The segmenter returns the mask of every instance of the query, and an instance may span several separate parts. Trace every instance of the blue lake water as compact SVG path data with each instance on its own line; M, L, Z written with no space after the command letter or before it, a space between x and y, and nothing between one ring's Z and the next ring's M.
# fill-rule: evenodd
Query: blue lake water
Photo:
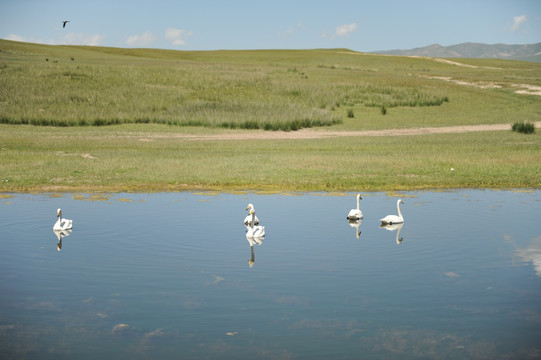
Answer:
M411 192L400 194L405 222L401 228L380 228L379 218L396 213L396 197L380 193L365 193L359 205L365 216L360 224L349 224L345 216L355 205L355 194L241 194L181 193L81 195L21 194L0 197L0 359L94 359L99 357L121 359L311 359L414 359L423 358L460 359L541 358L541 192L473 191ZM246 204L253 203L266 233L264 241L250 242L245 235ZM73 231L60 242L53 230L57 208L62 208L64 217L74 221Z

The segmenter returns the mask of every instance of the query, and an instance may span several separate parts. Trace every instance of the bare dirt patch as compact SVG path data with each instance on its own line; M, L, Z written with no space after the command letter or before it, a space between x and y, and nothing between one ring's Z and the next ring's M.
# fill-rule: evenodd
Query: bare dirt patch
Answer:
M438 62L447 64L452 65L464 67L473 68L478 68L478 66L470 65L444 59L440 58L428 58Z
M541 96L541 86L537 86L525 84L515 84L512 86L517 87L522 89L520 89L515 91L516 93L521 94L532 95L536 95Z
M459 85L470 86L479 88L484 89L488 89L501 88L502 86L494 83L492 82L469 82L461 80L457 80L450 77L440 76L422 76L430 79L434 79L452 82Z
M420 76L429 79L433 79L445 81L454 83L459 85L476 87L483 89L489 89L502 88L502 85L491 82L471 82L460 80L454 79L450 77L442 76ZM519 88L519 89L514 92L518 94L530 95L534 95L541 96L541 86L538 86L526 84L511 84L512 87Z
M339 137L384 136L408 136L451 133L460 133L486 131L494 131L511 130L511 124L490 124L486 125L471 125L444 127L434 127L380 130L352 131L332 131L320 129L304 129L290 132L253 130L247 130L242 132L238 132L217 134L150 134L146 135L145 139L172 138L176 138L184 140L200 141L211 140L262 140L315 139ZM541 122L535 122L536 129L541 127Z

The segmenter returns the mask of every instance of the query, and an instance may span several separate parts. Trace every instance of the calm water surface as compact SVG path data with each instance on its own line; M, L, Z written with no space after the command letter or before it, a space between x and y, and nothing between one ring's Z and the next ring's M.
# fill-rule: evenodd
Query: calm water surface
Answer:
M401 228L380 228L378 219L396 212L396 198L378 193L364 193L360 205L365 217L360 224L349 224L345 216L355 205L355 194L332 196L325 194L293 194L287 195L182 193L92 195L66 194L62 196L20 194L0 197L0 359L93 359L101 357L120 359L209 359L239 358L286 359L377 358L388 359L429 358L456 359L541 358L541 192L483 191L452 192L414 192L402 194L405 223ZM253 203L267 234L263 241L250 242L245 235L244 221L246 204ZM52 230L58 208L62 208L64 217L74 220L74 230L60 241Z

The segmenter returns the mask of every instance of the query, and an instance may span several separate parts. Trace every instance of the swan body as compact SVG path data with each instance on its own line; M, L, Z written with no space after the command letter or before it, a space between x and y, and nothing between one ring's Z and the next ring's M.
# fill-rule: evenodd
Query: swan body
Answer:
M363 219L363 215L361 210L359 208L359 200L362 199L361 195L359 194L358 193L356 198L357 200L357 208L355 209L351 209L347 216L347 219L350 220L356 220Z
M265 236L265 227L263 226L253 226L248 229L246 235L247 238L261 238Z
M249 238L260 238L265 236L265 230L264 226L256 225L255 226L256 218L255 211L252 204L252 206L247 206L247 211L249 208L249 215L251 218L248 223L246 237Z
M55 231L59 231L68 230L72 229L72 220L62 218L62 212L60 208L57 211L57 215L58 219L56 223L54 224L53 229Z
M383 225L387 225L400 224L404 222L404 219L401 212L400 208L400 204L404 204L404 203L401 199L397 199L397 209L398 215L388 215L380 220L382 224Z
M246 216L244 220L244 225L247 227L249 227L252 220L252 216L250 214ZM253 204L252 205L251 203L247 205L246 210L254 210L254 212L255 212ZM254 225L259 225L259 220L256 215L254 221Z

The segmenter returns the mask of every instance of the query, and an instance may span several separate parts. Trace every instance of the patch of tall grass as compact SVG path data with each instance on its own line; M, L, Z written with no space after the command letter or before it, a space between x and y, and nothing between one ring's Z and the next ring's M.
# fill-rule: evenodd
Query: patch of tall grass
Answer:
M528 134L532 134L535 133L535 126L533 123L529 122L525 122L521 121L523 122L515 122L512 126L512 131L520 133Z
M21 61L21 56L6 56L7 50L3 55L0 71L1 102L0 122L6 124L26 124L44 126L102 126L135 123L143 123L248 129L293 130L308 127L327 126L343 123L344 114L336 111L337 106L379 106L396 107L439 106L448 99L437 91L427 91L407 85L386 85L369 82L349 67L344 71L333 71L311 62L310 57L305 57L304 65L291 67L290 58L272 64L246 63L234 63L229 59L215 59L211 53L204 61L174 61L168 58L156 59L153 52L144 53L149 57L120 56L126 61L119 62L116 56L101 62L83 54L71 55L63 61L44 62L31 55ZM58 48L39 46L41 50L49 50L52 56ZM1 41L0 46L5 45L7 41ZM178 53L179 57L188 54Z
M527 117L536 121L541 115L536 97L515 94L513 84L519 82L541 87L541 80L530 75L541 70L541 64L490 60L460 60L474 64L477 68L453 66L428 59L365 55L344 49L304 50L202 51L198 52L25 44L0 39L0 123L66 127L77 126L105 126L121 124L166 124L171 126L241 129L292 130L301 128L338 125L343 129L454 125L459 124L503 123L512 117ZM503 87L495 89L481 89L438 80L437 77L449 77L471 83L491 81Z

